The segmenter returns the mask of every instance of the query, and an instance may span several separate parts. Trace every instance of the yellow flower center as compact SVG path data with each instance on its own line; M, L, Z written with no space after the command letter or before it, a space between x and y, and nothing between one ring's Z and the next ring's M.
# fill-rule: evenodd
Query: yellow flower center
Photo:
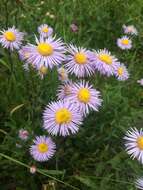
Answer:
M15 41L16 39L16 37L14 33L10 31L8 31L4 33L4 37L7 38L5 39L11 42Z
M88 103L90 99L91 95L90 96L90 91L86 88L81 88L78 93L78 97L79 101L86 103Z
M70 122L72 117L71 113L68 109L64 108L59 109L56 113L55 120L56 118L56 123L61 124L65 123L69 123Z
M38 150L40 153L44 153L48 151L48 145L45 143L42 143L38 144Z
M124 45L128 45L129 44L129 40L128 39L124 39L120 42Z
M47 75L48 68L47 70L47 66L46 68L44 65L40 67L40 73L45 75L46 73Z
M52 54L53 54L53 48L50 44L46 43L39 43L37 47L38 52L43 56L48 56Z
M107 64L110 64L108 65L112 64L112 57L110 55L106 54L100 54L99 57L99 59Z
M42 30L42 32L47 33L49 31L48 27L44 27Z
M143 136L141 136L137 138L137 144L139 149L143 150Z
M87 56L83 53L76 53L74 57L76 62L76 63L81 64L86 64L87 60Z
M124 68L120 67L118 69L118 75L120 75L120 77L123 73L123 69Z

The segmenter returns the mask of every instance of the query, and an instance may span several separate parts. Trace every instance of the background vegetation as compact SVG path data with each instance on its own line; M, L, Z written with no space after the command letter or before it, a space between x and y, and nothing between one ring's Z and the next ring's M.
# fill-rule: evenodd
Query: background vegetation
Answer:
M58 36L62 36L65 42L71 42L85 47L97 49L105 47L113 52L121 61L127 65L130 73L130 79L126 82L120 82L113 78L108 78L97 75L88 79L95 87L101 91L103 99L103 105L98 113L92 112L86 119L78 134L64 139L62 138L55 139L57 146L57 152L54 158L43 164L34 162L29 154L28 149L35 135L47 133L41 130L42 122L42 112L46 104L51 101L56 99L56 91L58 84L57 71L48 72L47 76L44 80L40 80L36 73L32 72L28 74L23 70L22 63L19 61L17 53L13 54L11 60L7 51L0 47L0 123L1 127L0 132L0 152L10 157L0 157L0 190L41 190L43 184L48 184L47 190L70 190L71 188L48 177L46 175L50 175L56 178L83 190L135 190L133 182L138 175L143 175L142 166L136 161L131 160L124 150L123 137L126 130L130 127L143 127L143 88L139 86L136 81L143 77L143 47L143 0L46 0L42 1L34 0L0 0L0 17L1 29L14 25L22 31L27 32L27 39L33 41L33 35L37 33L37 27L43 23L47 23L53 27ZM129 51L121 51L116 45L116 39L122 35L122 24L132 24L136 26L139 32L139 36L133 41L133 49ZM30 139L26 144L21 142L18 137L18 131L21 127L28 130L30 134ZM37 173L32 175L27 167L33 164L42 170L37 170L44 173L44 175ZM80 30L76 33L71 33L70 26L73 22L77 24ZM14 65L14 74L11 76L10 67L12 61ZM21 145L22 148L17 147L16 144Z

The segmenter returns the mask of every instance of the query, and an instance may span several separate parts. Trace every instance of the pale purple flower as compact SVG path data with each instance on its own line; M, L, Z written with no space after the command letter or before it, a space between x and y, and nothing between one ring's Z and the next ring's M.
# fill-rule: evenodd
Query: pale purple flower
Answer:
M29 136L29 132L28 131L24 129L20 129L18 133L19 138L22 140L27 140Z
M139 83L142 87L143 85L143 78L137 81L137 83Z
M28 59L30 55L29 50L29 46L27 45L24 46L23 45L19 51L18 50L19 56L21 61L24 61Z
M70 80L69 82L62 84L58 87L57 94L57 96L58 100L62 100L69 97L71 93L71 87L73 84Z
M78 107L77 108L76 104L72 104L71 102L67 100L68 101L63 101L53 102L48 105L47 106L45 110L43 115L44 123L43 127L51 134L54 135L66 136L77 133L79 129L79 125L81 125L83 119Z
M78 26L74 23L73 22L70 26L72 32L76 33L78 30Z
M28 49L29 57L28 56L27 61L29 64L31 63L35 65L37 67L39 67L43 65L50 68L51 69L55 66L57 66L61 64L65 59L65 48L64 43L60 40L62 39L55 39L55 37L51 37L51 35L49 38L45 39L41 37L39 41L36 37L36 41L37 45L29 44L26 47L26 52Z
M102 50L95 51L94 54L95 58L94 56L94 63L93 65L94 69L98 71L102 74L108 76L108 77L113 75L115 71L115 70L118 66L119 63L116 57L112 55L111 54L107 49L100 49Z
M51 36L53 32L53 28L47 25L47 24L43 24L38 27L38 31L41 36L45 38Z
M67 82L69 80L68 77L68 73L64 67L59 67L61 68L58 68L57 72L58 70L58 76L60 81L65 82Z
M50 137L42 136L37 136L34 141L34 143L30 148L30 153L33 158L37 161L42 162L49 160L55 153L56 149L56 145L55 144Z
M134 27L136 26L131 25L125 26L127 25L123 25L123 30L125 34L138 35L138 32L136 28Z
M67 48L67 52L68 52L65 64L65 67L69 73L74 74L78 77L83 77L92 75L94 72L92 65L92 61L91 56L92 55L91 51L87 50L86 49L81 47L77 47L73 45L69 45Z
M15 48L16 50L19 49L22 44L23 39L24 41L24 35L26 35L22 32L21 32L13 26L12 28L7 28L9 29L0 31L1 35L0 36L0 42L4 48L10 49L12 52Z
M127 152L131 157L131 158L135 159L135 158L140 162L143 164L143 133L142 129L138 130L137 128L133 128L129 129L126 133L125 138L124 136L125 143L125 147Z
M83 81L80 82L76 83L74 83L71 87L71 93L69 98L69 101L76 103L79 107L81 114L82 112L85 117L89 112L91 110L98 111L99 107L101 106L102 100L100 97L100 92L93 88L94 87L87 82Z
M123 81L127 80L129 78L129 74L127 69L125 65L123 64L119 64L119 66L115 69L115 73L114 73L118 80Z
M143 178L138 178L140 179L137 179L135 183L136 187L137 188L143 190Z
M125 36L122 37L117 39L117 43L118 47L119 47L124 50L127 49L131 49L132 47L132 41L129 37Z

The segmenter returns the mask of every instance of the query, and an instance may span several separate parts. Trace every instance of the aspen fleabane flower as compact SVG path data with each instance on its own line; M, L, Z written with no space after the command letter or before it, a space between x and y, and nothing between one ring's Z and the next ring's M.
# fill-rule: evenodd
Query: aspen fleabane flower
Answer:
M115 59L115 56L111 55L111 54L108 50L104 49L103 50L99 50L94 52L94 62L93 66L95 70L98 70L101 74L109 76L113 75L115 70L116 69L118 65L118 61L116 57Z
M42 162L45 161L49 160L54 154L55 152L56 146L55 144L50 137L42 136L37 136L35 140L34 141L34 146L33 144L30 148L30 153L35 160L38 161Z
M127 152L131 157L131 158L135 159L135 158L142 163L143 163L143 133L142 129L138 130L136 128L133 128L129 129L126 133L125 138L124 136L126 150Z
M65 100L65 101L52 102L52 103L47 106L45 110L43 115L44 123L43 127L47 130L50 134L55 135L67 136L68 135L77 133L79 129L79 125L83 124L82 123L82 117L79 111L79 109L76 105L71 103L71 102Z
M68 72L72 74L76 74L74 75L78 77L83 77L92 75L94 72L92 65L92 52L82 47L77 47L73 45L69 45L67 48L68 53L65 63L65 67Z
M14 49L18 50L22 44L22 42L24 38L24 34L25 33L21 32L13 26L12 28L8 28L7 30L0 31L2 34L0 36L0 42L4 48L10 49L12 52Z
M46 39L42 38L41 37L39 41L36 37L36 41L37 45L33 45L31 44L27 45L26 49L28 50L29 54L29 56L26 61L30 64L32 63L33 64L38 68L42 66L43 65L50 68L51 69L55 66L57 66L61 64L65 59L65 54L64 56L65 50L64 43L59 39L56 40L55 37L51 37L50 35L50 37Z

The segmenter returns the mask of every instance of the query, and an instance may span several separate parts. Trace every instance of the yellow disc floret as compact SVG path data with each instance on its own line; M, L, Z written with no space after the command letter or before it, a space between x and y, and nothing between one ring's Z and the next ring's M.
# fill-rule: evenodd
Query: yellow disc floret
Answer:
M118 71L118 75L121 76L123 73L123 68L121 67L119 67L117 73Z
M48 56L52 54L53 54L53 48L50 44L46 43L39 43L37 47L38 52L43 56Z
M78 100L85 103L88 103L90 99L91 95L90 96L90 91L86 88L81 88L78 93Z
M141 136L137 138L137 145L139 149L143 150L143 136Z
M38 150L40 153L44 153L48 151L48 145L45 143L42 143L38 144Z
M110 55L106 54L100 54L99 57L99 59L107 64L110 64L108 65L112 64L112 57Z
M76 53L74 57L76 62L76 63L81 64L86 64L87 60L87 56L83 53L79 52L80 53Z
M128 39L124 39L120 42L124 45L128 45L129 44L129 40Z
M48 33L49 30L48 27L44 27L42 30L42 32L47 33Z
M56 113L55 117L56 121L56 123L61 124L65 123L69 123L70 122L72 117L71 113L68 109L64 108L59 109Z
M10 31L8 31L4 33L4 38L5 36L6 40L12 42L16 40L16 37L14 33Z

